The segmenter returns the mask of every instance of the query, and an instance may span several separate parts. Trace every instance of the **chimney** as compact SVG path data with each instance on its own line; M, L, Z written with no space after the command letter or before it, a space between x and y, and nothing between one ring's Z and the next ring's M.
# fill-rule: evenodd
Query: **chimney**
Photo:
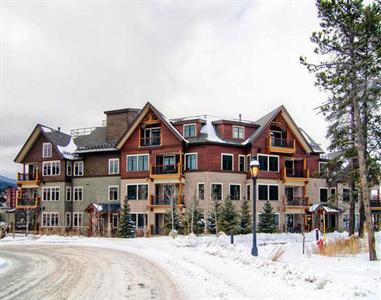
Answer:
M239 120L241 123L242 119L242 116L240 112L239 116Z
M59 133L61 128L59 127L58 127L58 131Z
M125 132L130 126L140 111L139 109L127 108L125 109L121 109L109 111L105 111L106 117L106 141L115 141L119 139Z

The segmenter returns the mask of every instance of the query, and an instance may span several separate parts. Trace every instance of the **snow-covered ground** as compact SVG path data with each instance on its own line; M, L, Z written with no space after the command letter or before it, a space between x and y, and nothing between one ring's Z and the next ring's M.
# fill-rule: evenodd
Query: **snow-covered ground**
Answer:
M165 237L122 239L48 236L25 238L16 238L8 237L0 241L0 245L46 243L59 243L117 249L138 255L153 262L168 271L179 290L180 295L186 299L306 299L380 299L381 293L381 261L369 262L367 252L354 256L328 257L312 254L308 249L314 246L314 233L310 233L306 236L306 253L303 255L302 238L301 234L258 234L258 243L259 257L253 258L250 253L252 239L251 235L236 236L234 245L230 245L230 238L225 236L216 237L212 236L200 237L192 236L180 236L175 239ZM281 248L285 251L282 257L276 262L271 261L271 256L277 248ZM326 235L328 239L344 238L346 233L334 233ZM377 235L378 256L380 256L380 244L381 236L380 231Z
M1 270L1 269L5 268L6 265L6 261L0 257L0 272Z

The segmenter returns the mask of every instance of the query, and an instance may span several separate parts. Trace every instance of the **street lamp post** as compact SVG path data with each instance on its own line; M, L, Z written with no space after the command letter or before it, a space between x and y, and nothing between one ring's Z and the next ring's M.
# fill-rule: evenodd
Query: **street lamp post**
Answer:
M252 157L251 161L250 162L250 171L253 182L253 207L252 211L253 217L253 242L252 246L251 253L254 256L258 256L257 242L256 227L257 227L256 220L256 182L259 170L259 163L256 158L257 157Z

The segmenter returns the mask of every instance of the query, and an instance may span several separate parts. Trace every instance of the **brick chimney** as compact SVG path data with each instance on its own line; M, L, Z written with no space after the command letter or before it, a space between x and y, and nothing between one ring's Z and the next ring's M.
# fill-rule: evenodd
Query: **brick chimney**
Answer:
M141 109L128 108L124 108L126 109L122 109L107 111L103 112L106 114L106 140L109 142L113 141L117 141L129 127L135 119Z

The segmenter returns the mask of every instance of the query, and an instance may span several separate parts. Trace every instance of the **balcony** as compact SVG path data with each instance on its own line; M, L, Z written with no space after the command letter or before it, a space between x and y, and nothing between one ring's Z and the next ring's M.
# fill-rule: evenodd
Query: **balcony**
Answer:
M17 180L16 182L18 186L27 187L31 187L31 188L39 186L41 181L41 172L32 172L30 173L17 173Z
M179 178L183 176L182 167L182 163L180 162L176 164L164 165L156 165L151 167L150 172L150 178L153 179L158 179Z
M299 169L283 167L282 177L283 181L299 181L308 182L309 180L309 169Z
M379 196L373 196L373 197L371 196L370 200L370 204L371 210L381 210L381 197Z
M281 153L292 154L296 152L295 143L295 138L294 140L290 140L279 138L277 138L269 136L267 140L267 144L268 150L269 153L273 152L274 153Z
M284 200L285 206L302 207L308 207L308 198L304 197L294 197L290 198L285 198Z
M141 147L159 146L161 145L161 140L160 136L156 136L154 137L142 138L140 139L140 143Z
M16 208L21 209L33 209L37 208L40 204L40 197L38 196L32 197L25 195L23 195L20 199L19 196L16 200Z
M184 195L175 195L172 197L167 197L152 195L150 195L150 199L149 206L152 207L170 207L173 200L173 204L178 206L179 207L185 206L184 197Z

